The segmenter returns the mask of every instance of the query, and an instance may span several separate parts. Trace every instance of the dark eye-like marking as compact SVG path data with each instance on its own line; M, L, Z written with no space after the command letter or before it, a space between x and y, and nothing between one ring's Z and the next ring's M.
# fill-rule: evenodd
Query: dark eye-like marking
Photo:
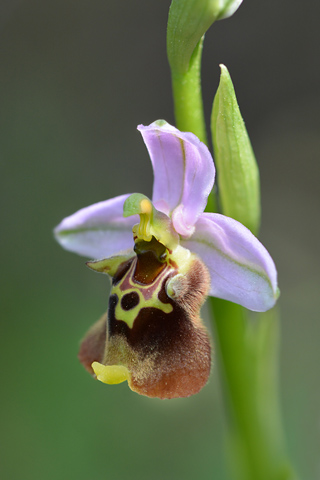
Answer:
M139 296L137 292L131 292L124 295L121 300L121 306L123 310L127 311L132 309L139 304L140 298L139 300Z
M110 294L109 301L109 308L113 309L114 311L114 309L118 303L118 295L116 294L112 294L111 296Z

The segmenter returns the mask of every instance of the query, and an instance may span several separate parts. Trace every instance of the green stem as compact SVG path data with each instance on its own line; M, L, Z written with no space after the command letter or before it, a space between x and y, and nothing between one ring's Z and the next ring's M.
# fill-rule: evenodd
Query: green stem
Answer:
M203 105L201 82L201 63L204 35L197 45L191 57L189 68L185 73L171 71L173 93L174 107L176 125L179 130L193 133L204 143L208 145ZM206 211L217 212L218 210L215 190L213 190L209 196L208 201L208 205Z
M192 132L203 142L207 144L207 136L204 116L201 85L201 62L203 43L203 37L197 45L191 57L189 68L185 73L172 71L172 83L174 103L174 108L177 127L182 131Z
M278 318L275 310L257 316L251 320L248 316L248 312L240 306L226 301L212 298L211 303L214 315L214 326L218 343L218 353L224 382L229 424L228 447L227 451L234 477L240 480L287 480L296 478L287 458L280 414L278 388L278 339L279 329Z
M248 310L229 302L212 298L211 303L214 315L213 322L217 339L217 349L224 382L229 424L229 441L227 450L234 478L238 480L292 480L296 478L287 459L279 406L278 385L277 373L278 369L278 321L273 312L259 315L252 324ZM193 53L188 71L184 73L172 72L172 80L176 125L180 130L193 132L202 141L207 144L207 139L203 109L201 86L201 58L203 42L202 38ZM214 201L207 211L217 211Z

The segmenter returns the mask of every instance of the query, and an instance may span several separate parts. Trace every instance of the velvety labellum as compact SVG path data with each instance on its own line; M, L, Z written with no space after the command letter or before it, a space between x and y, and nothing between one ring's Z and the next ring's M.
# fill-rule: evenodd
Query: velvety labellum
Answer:
M89 331L82 343L79 354L80 360L93 375L92 362L98 362L102 371L104 366L124 366L129 372L127 378L130 388L138 393L153 397L165 398L186 397L198 392L206 383L210 372L211 360L209 337L199 317L201 306L206 297L209 284L209 275L205 266L197 257L192 256L187 272L182 275L168 251L153 238L151 242L141 242L135 245L136 255L120 264L113 277L108 312Z

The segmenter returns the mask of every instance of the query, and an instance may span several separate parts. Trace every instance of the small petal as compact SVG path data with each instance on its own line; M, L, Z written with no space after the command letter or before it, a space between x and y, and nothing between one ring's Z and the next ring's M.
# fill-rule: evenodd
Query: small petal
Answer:
M121 251L127 250L133 246L132 231L132 226L140 220L138 216L127 218L123 218L123 205L126 199L130 195L123 195L101 202L97 203L82 209L70 216L66 218L55 228L54 233L57 240L65 249L90 258L103 258L111 256Z
M245 227L234 219L218 214L203 213L196 224L196 231L191 238L182 242L183 246L198 254L209 270L211 278L211 286L210 295L237 303L253 311L265 311L273 307L278 296L277 279L277 272L273 261L268 252L255 236Z
M157 121L148 126L139 125L138 129L141 133L150 155L151 161L153 166L154 174L153 201L156 207L172 217L174 226L177 232L184 237L189 237L194 231L193 227L206 205L208 196L212 189L214 181L215 169L211 155L205 144L199 141L197 137L191 133L184 133L164 121Z
M87 266L94 271L105 274L107 274L112 277L114 276L121 264L130 260L134 256L134 252L132 251L125 255L118 255L107 258L101 260L97 260L86 262Z

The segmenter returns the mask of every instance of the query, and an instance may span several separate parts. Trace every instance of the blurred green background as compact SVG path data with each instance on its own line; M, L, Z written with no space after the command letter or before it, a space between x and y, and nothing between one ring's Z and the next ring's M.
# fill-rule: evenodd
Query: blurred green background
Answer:
M77 362L78 343L86 330L107 308L108 280L86 269L83 258L63 251L53 240L52 229L62 218L87 205L123 193L136 191L151 195L152 173L148 155L136 127L162 117L173 124L169 69L167 64L165 32L169 0L45 0L0 0L0 79L1 243L1 448L0 475L2 479L152 480L229 479L224 463L224 409L217 367L213 368L210 384L199 394L189 399L165 401L147 399L131 392L125 383L113 388L94 381ZM295 0L246 0L235 16L214 25L205 37L203 80L207 117L219 79L219 62L227 65L234 82L239 102L255 150L261 173L263 210L261 238L278 265L281 293L282 331L280 383L285 426L290 453L303 479L320 479L319 284L319 176L320 170L319 109L320 105L319 30L320 4L315 0L306 3Z

